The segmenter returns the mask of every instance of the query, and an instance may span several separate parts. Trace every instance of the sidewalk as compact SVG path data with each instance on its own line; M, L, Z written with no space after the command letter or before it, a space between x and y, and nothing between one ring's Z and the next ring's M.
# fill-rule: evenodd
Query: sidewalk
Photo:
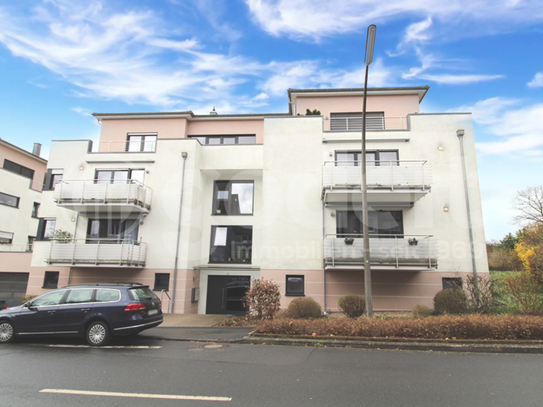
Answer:
M327 337L291 337L276 335L261 335L252 333L253 328L247 327L219 327L213 326L230 316L223 315L174 314L165 314L163 324L158 327L141 332L139 336L157 339L177 341L275 345L327 347L360 348L379 350L401 350L447 352L506 353L543 354L543 341L461 341L402 339L333 338Z

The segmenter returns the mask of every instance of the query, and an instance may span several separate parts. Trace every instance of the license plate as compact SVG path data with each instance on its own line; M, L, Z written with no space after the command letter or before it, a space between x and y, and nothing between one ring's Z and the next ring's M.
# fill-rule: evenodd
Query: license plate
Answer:
M154 315L158 313L158 310L156 309L152 309L154 310L149 310L148 313L148 315Z

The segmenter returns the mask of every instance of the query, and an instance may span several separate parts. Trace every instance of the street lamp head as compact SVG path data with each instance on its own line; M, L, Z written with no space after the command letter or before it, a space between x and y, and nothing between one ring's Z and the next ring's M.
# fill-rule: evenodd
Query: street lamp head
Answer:
M373 24L368 27L367 34L366 46L364 63L368 66L372 63L376 34L376 25Z

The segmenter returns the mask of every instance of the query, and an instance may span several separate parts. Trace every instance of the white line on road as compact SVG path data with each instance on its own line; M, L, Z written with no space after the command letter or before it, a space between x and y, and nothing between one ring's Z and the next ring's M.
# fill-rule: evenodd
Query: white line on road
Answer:
M105 349L160 349L163 347L161 346L104 346L98 347L87 345L59 345L49 344L48 347L71 348L82 348Z
M232 397L223 397L201 396L178 395L156 394L133 393L108 392L75 390L59 389L41 389L40 393L68 394L73 395L101 396L116 397L138 398L159 399L188 400L213 401L231 401Z

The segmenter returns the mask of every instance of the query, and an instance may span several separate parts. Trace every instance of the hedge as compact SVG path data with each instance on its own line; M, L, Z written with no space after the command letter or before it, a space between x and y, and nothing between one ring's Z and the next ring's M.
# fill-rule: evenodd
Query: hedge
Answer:
M255 333L295 336L334 336L372 338L408 338L431 339L448 339L509 340L543 340L543 317L535 316L486 315L446 315L420 319L395 318L386 320L382 319L361 317L357 319L343 318L334 318L305 320L283 319L261 322L255 328Z

